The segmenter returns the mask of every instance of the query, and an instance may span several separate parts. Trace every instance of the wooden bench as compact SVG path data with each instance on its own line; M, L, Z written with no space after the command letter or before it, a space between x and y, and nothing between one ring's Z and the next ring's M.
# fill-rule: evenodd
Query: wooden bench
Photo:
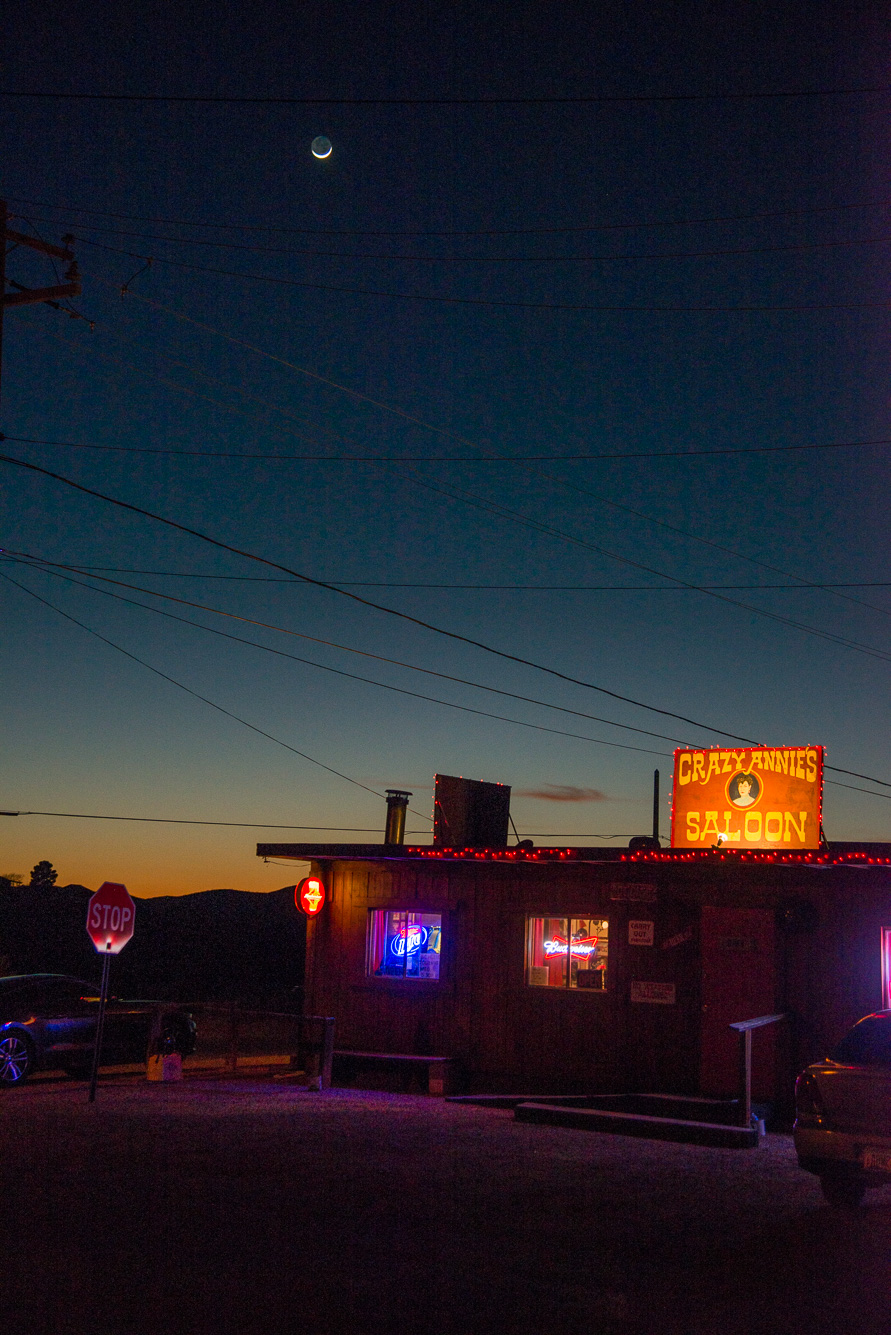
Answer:
M352 1068L376 1066L424 1074L426 1068L426 1081L428 1095L441 1097L448 1093L453 1059L439 1056L408 1054L367 1052L335 1049L334 1058L336 1066Z

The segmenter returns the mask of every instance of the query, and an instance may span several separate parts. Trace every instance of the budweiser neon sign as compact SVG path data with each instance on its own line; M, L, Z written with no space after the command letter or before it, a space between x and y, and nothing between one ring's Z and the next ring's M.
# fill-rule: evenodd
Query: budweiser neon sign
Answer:
M566 955L571 947L571 955L587 959L597 951L598 936L592 936L575 939L570 943L559 935L543 941L543 949L546 956Z
M325 887L318 878L310 877L303 880L295 888L295 901L297 906L306 916L313 917L317 916L325 903Z

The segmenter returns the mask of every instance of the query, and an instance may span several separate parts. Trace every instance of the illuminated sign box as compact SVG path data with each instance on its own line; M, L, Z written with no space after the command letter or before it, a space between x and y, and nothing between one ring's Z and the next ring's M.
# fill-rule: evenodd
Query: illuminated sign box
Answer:
M794 851L819 848L821 840L821 812L823 773L823 747L806 747L682 750L675 751L671 847L690 848L767 849L777 851Z

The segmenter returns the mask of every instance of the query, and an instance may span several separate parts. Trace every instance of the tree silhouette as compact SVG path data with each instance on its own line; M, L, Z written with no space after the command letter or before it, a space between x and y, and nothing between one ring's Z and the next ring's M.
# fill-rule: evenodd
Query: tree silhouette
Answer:
M32 870L29 884L30 888L41 889L51 889L56 882L58 874L49 861L43 860L36 864Z

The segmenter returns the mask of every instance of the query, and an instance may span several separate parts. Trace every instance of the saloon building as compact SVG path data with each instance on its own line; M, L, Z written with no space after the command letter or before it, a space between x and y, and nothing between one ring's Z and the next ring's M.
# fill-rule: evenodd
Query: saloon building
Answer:
M812 788L821 782L822 754L785 749L782 772L778 754L716 752L711 768L682 752L676 757L672 847L644 837L624 849L589 847L535 848L529 842L508 845L509 787L437 776L433 846L403 843L406 793L390 792L386 835L382 844L259 844L258 855L311 863L313 885L297 887L307 918L306 1012L335 1016L338 1049L372 1057L426 1055L451 1058L467 1091L540 1094L648 1092L732 1096L738 1088L737 1036L728 1026L768 1014L786 1017L753 1034L753 1096L788 1112L796 1072L824 1053L863 1013L891 1005L891 846L825 842ZM706 845L690 840L706 826L713 832Z

